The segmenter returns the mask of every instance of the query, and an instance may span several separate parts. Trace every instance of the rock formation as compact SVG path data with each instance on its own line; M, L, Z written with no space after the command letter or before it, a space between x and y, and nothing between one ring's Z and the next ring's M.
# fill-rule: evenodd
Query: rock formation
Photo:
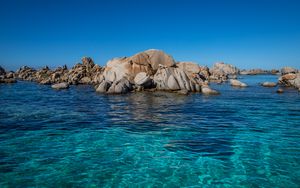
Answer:
M156 84L156 88L159 90L167 90L171 91L182 90L186 90L190 92L200 92L201 90L201 86L200 84L203 80L199 81L196 79L191 78L187 76L186 72L185 72L181 69L177 67L167 67L161 66L157 71L155 75L154 76L154 83Z
M76 64L73 68L69 70L68 75L68 81L69 83L74 85L81 84L97 84L101 82L102 81L101 76L102 68L98 65L94 64L93 60L89 57L83 57L82 59L82 63L80 63Z
M94 64L93 60L88 57L83 57L81 63L76 64L72 69L68 70L66 65L62 67L58 67L56 70L52 70L47 66L39 70L34 69L26 66L21 67L16 73L17 78L21 80L32 81L37 82L41 84L52 84L65 82L71 84L75 85L80 84L98 84L104 79L101 79L102 75L102 68L98 65Z
M180 93L193 92L201 92L201 86L206 83L209 76L209 71L207 67L203 67L191 62L185 62L175 63L175 60L169 55L159 50L147 50L147 51L138 53L130 57L116 58L109 61L105 67L103 73L103 79L95 91L105 93L125 93L133 90L140 91L146 89L153 89L169 91L183 91Z
M210 79L213 80L225 81L226 80L229 78L236 78L239 73L239 69L238 69L232 65L223 63L224 62L219 62L221 63L215 63L211 70L210 71Z
M16 71L16 77L19 79L29 81L36 81L36 75L35 75L37 71L35 69L25 66L22 67Z
M15 83L16 81L15 76L13 72L6 72L4 68L0 66L0 83Z
M294 87L298 89L300 88L300 72L298 70L291 67L285 67L281 69L281 74L282 74L280 78L278 79L279 83L285 86L290 87Z

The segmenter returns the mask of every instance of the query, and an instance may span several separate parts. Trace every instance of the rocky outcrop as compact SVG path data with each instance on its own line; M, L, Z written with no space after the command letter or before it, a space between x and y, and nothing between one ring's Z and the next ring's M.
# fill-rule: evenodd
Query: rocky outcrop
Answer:
M83 57L82 59L82 63L80 63L76 64L73 68L68 71L68 81L69 83L74 85L81 84L99 84L103 79L102 77L101 79L102 68L98 65L94 64L93 60L89 57Z
M61 83L53 84L51 87L54 89L68 89L69 88L69 84L65 82Z
M34 69L26 66L24 66L22 67L16 71L16 77L19 79L29 81L36 81L36 72L38 72Z
M282 75L278 80L279 84L289 87L294 87L298 89L300 88L300 73L297 69L290 67L285 67L281 69L281 73Z
M234 79L230 79L230 84L235 87L247 87L247 84L244 83L238 80Z
M210 70L210 79L213 80L219 80L224 81L228 79L229 78L235 78L239 73L239 68L238 70L235 66L228 64L226 64L222 62L218 63L215 63L213 67Z
M51 79L51 75L53 74L53 70L52 72L47 66L43 68L42 69L37 71L35 74L35 78L38 83L45 84L51 84L54 82Z
M264 87L275 87L277 84L278 83L272 82L263 82L261 85Z
M284 75L279 78L279 83L285 86L298 88L299 90L300 86L300 73L295 74L291 73Z
M41 84L52 84L64 82L71 84L98 84L102 82L103 78L102 72L102 68L98 65L94 64L92 59L88 57L83 57L81 63L76 64L72 69L68 70L66 65L65 65L54 70L49 69L47 66L39 70L32 69L26 66L20 68L16 73L17 78L23 80L31 81L35 81Z
M6 72L5 69L0 66L0 83L15 83L16 81L15 76L13 72Z

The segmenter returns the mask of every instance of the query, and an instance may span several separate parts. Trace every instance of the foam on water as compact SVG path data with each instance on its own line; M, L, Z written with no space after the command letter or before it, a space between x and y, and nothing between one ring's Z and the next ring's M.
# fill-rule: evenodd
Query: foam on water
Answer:
M73 86L68 90L57 91L48 86L25 82L9 85L0 85L0 187L192 187L300 187L300 96L296 90L289 89L283 94L276 94L276 88L264 88L257 84L263 81L276 81L276 76L243 76L243 81L250 85L247 89L233 88L227 84L211 85L222 93L218 96L204 96L200 94L194 94L187 96L180 96L170 93L137 93L125 95L102 95L95 93L91 86Z

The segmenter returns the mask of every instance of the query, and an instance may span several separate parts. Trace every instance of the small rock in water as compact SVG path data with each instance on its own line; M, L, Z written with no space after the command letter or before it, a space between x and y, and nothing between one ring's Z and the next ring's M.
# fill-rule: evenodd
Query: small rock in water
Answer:
M280 88L275 92L279 93L283 93L284 92L283 89Z
M53 89L65 89L69 88L69 84L65 82L62 83L54 84L51 86Z
M178 94L183 95L188 95L189 91L188 93L188 90L181 90L177 91Z
M202 86L201 90L203 94L208 95L216 95L221 94L217 91L212 89L208 86Z
M232 86L239 87L247 87L247 84L244 83L238 80L234 79L230 79L230 83Z
M263 87L275 87L277 84L274 82L265 82L261 84Z

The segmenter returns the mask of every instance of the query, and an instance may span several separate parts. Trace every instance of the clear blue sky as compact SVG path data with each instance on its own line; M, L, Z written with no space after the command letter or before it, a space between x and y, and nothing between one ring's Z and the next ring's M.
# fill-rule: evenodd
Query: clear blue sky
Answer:
M141 51L152 48L160 49L172 55L177 61L194 61L202 65L211 66L214 62L221 61L235 65L241 68L279 68L283 66L292 66L300 68L300 1L284 0L241 0L237 1L227 0L220 1L214 0L174 0L170 1L156 0L107 0L91 1L19 0L0 0L0 65L11 70L15 70L23 65L38 67L45 65L52 67L66 64L70 67L80 60L82 56L91 56L97 64L103 65L110 59L114 57L129 56Z

